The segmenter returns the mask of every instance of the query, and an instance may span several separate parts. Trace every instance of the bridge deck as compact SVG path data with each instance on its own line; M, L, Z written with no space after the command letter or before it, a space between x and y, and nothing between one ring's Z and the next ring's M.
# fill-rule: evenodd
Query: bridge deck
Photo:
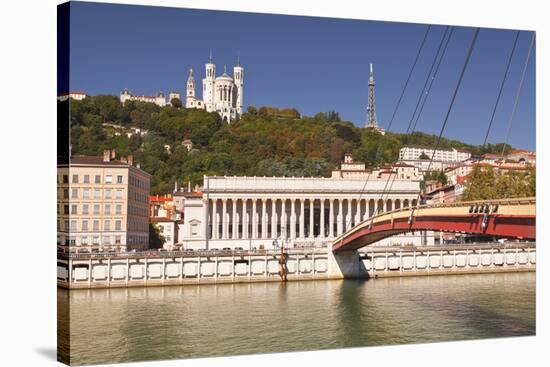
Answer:
M430 230L491 235L501 237L511 237L525 239L536 239L536 221L535 217L536 205L536 198L521 198L519 199L510 199L486 201L457 202L453 203L403 208L375 216L362 222L335 239L333 243L333 251L354 250L391 236L401 233L422 230Z

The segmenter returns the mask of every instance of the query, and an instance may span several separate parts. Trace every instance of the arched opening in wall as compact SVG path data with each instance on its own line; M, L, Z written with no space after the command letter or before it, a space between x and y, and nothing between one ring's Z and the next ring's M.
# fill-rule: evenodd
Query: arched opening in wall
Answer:
M412 202L412 207L416 207L417 205L417 199L413 199Z
M387 199L386 204L386 211L392 211L392 203L391 199Z
M409 206L409 200L407 199L406 198L403 202L403 206L404 208L408 208Z
M228 117L226 116L223 117L223 122L226 123L228 122Z
M401 207L401 203L400 199L396 199L394 205L395 203L395 208L393 209L400 209Z

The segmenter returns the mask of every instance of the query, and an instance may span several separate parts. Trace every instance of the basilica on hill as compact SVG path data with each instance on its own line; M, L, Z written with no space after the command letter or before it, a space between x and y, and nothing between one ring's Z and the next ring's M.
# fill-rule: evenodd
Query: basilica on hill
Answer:
M185 107L204 109L209 112L216 112L222 117L223 121L229 123L234 120L239 118L242 113L243 107L243 85L244 69L238 60L237 65L233 67L233 76L228 76L225 65L223 75L216 76L216 66L212 60L212 54L210 53L209 61L205 66L205 78L203 78L202 91L202 99L198 99L196 92L196 86L192 68L189 69L189 75L187 81Z

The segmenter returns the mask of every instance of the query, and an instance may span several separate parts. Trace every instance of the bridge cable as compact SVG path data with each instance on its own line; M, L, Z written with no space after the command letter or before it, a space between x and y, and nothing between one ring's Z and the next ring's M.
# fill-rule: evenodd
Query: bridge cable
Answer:
M447 123L461 84L466 70L471 58L480 30L479 26L476 29L463 66L449 106L447 111L439 134L434 151L430 160L427 171L428 172L430 168L438 148ZM417 202L416 206L412 207L410 219L414 214L415 209L417 209L419 201L421 197L421 191L419 191Z
M404 94L417 63L422 50L426 42L427 37L432 26L430 23L427 28L419 47L413 63L410 70L407 78L403 87L392 115L392 117L388 125L387 130L390 130L391 127L398 109L401 103ZM374 161L374 166L376 167L381 158L382 154L382 145L383 137L378 144L376 153ZM368 174L360 193L358 200L360 201L362 197L370 178L372 174L372 171ZM350 226L352 218L350 214L350 219L349 223L344 220L345 227L342 229L345 234L346 228ZM348 204L349 208L347 209L351 209L351 205ZM366 209L368 213L368 204Z
M516 113L520 95L526 74L527 69L534 44L535 40L535 32L533 32L529 48L524 64L521 79L519 83L518 89L516 93L515 100L513 108L508 124L507 131L501 155L502 158L504 158L505 150L511 131L513 121Z
M411 126L421 101L423 101L421 109L418 114L414 128L415 128L426 101L433 82L441 64L441 62L445 54L454 29L454 27L447 26L443 35L427 76L423 87L419 95L415 109L412 116L405 134L409 134ZM389 196L397 175L393 175L391 171L379 200L383 200L383 205ZM437 61L437 65L433 75L431 74ZM451 28L451 31L446 39L449 28ZM391 178L391 183L388 189L388 184ZM414 129L410 134L414 133ZM430 83L428 87L428 82Z
M482 153L484 151L486 146L489 135L491 130L502 93L508 74L510 67L518 41L518 39L521 31L517 31L511 51L508 60L504 75L500 85L498 93L489 123L481 149ZM470 194L476 182L477 176L477 170L473 170L473 176L468 189L468 199L470 199Z

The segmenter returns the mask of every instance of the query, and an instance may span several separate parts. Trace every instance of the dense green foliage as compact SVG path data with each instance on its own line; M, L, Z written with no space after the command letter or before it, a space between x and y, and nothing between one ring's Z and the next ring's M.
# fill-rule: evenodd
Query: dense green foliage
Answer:
M468 176L468 178L463 196L463 200L479 200L494 199L509 198L532 197L536 196L536 170L534 166L530 166L526 172L517 172L499 173L494 171L491 167L483 168L476 166Z
M203 175L294 176L330 176L331 170L337 167L345 152L351 152L357 161L364 161L370 166L396 161L400 148L407 144L434 146L437 140L436 136L418 132L410 135L388 132L383 136L375 131L356 127L351 122L341 121L337 112L319 113L312 117L301 116L297 110L250 106L240 119L230 124L223 124L218 114L196 109L177 108L171 105L162 108L154 104L131 101L122 106L116 96L100 95L71 102L71 141L73 154L100 155L104 149L115 149L118 155L134 154L134 160L141 163L141 168L152 174L151 194L164 193L172 189L175 181L202 184ZM475 154L483 153L480 148L452 140L442 139L440 148L455 147L469 150ZM146 135L134 134L130 137L112 124L121 125L124 129L137 128L149 131ZM184 139L190 139L194 147L190 152L181 144Z

